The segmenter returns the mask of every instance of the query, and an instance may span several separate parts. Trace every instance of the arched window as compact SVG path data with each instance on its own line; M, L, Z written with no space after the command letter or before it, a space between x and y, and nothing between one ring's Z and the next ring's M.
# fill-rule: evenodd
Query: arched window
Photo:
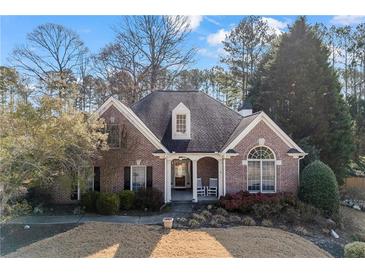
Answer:
M275 156L273 152L268 148L263 146L259 146L252 149L248 156L247 168L248 190L250 192L275 192L276 178L276 171Z

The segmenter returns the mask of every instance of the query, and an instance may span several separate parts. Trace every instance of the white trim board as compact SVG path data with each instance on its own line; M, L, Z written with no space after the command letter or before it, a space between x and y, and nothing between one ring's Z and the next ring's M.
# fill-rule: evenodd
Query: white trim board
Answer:
M305 153L287 134L282 130L280 128L268 115L263 112L262 112L235 138L230 144L229 143L226 147L222 152L222 153L226 153L229 149L234 149L234 148L244 137L248 135L251 131L259 122L263 121L277 136L281 138L284 143L290 148L294 148L298 150L303 155L305 155Z
M128 121L132 124L151 142L157 149L161 149L166 153L168 153L168 150L162 145L160 141L135 113L127 106L118 100L112 97L110 97L105 103L94 112L100 116L112 106L113 106L122 114L126 117Z

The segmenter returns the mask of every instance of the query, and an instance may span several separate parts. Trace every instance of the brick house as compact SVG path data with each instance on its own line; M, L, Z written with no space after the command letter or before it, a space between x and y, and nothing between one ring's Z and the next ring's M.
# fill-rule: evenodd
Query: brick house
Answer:
M266 193L286 191L296 193L299 181L299 161L307 154L263 112L252 113L251 109L243 108L236 112L203 92L189 91L155 91L129 107L111 96L95 113L106 120L109 135L108 140L110 150L102 153L102 158L94 163L94 175L92 187L96 191L115 192L125 189L137 190L144 187L154 187L163 192L165 202L185 200L196 202L207 199L217 199L223 195L243 190ZM59 202L66 202L68 195L62 195L59 188L56 196Z

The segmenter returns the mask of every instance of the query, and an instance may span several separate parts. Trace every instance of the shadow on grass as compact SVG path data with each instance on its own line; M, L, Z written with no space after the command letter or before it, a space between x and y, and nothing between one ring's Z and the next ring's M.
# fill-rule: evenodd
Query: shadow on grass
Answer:
M96 222L83 224L65 232L21 248L14 253L8 254L8 257L66 257L73 258L98 257L117 258L182 257L198 258L211 257L288 257L328 257L328 254L310 242L296 235L276 229L257 227L216 228L176 230L166 231L160 226L137 225L131 224L117 224Z
M8 254L7 257L36 258L75 258L98 257L111 257L138 258L149 257L158 242L165 233L162 227L156 226L137 225L127 224L116 224L96 222L83 224L63 233L54 236L54 237L43 240L22 248L13 253Z
M18 224L2 224L0 227L0 255L3 256L20 248L28 245L33 243L69 230L75 228L78 224L66 224L44 225L31 225L30 229L24 229L24 225Z

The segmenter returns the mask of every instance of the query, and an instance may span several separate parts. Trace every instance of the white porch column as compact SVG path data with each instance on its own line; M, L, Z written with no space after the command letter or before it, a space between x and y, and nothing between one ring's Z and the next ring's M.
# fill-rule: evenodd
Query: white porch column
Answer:
M218 159L218 185L219 183L218 188L218 199L221 195L222 197L224 192L223 187L223 159Z
M193 178L193 202L198 202L197 191L197 161L196 159L192 159Z
M222 174L223 180L223 195L226 195L226 160L227 159L223 158L223 166L222 170L223 176Z
M166 176L165 180L166 184L165 191L166 189L166 196L165 194L166 200L166 202L171 202L171 161L172 163L171 159L168 159L167 157L166 162Z

